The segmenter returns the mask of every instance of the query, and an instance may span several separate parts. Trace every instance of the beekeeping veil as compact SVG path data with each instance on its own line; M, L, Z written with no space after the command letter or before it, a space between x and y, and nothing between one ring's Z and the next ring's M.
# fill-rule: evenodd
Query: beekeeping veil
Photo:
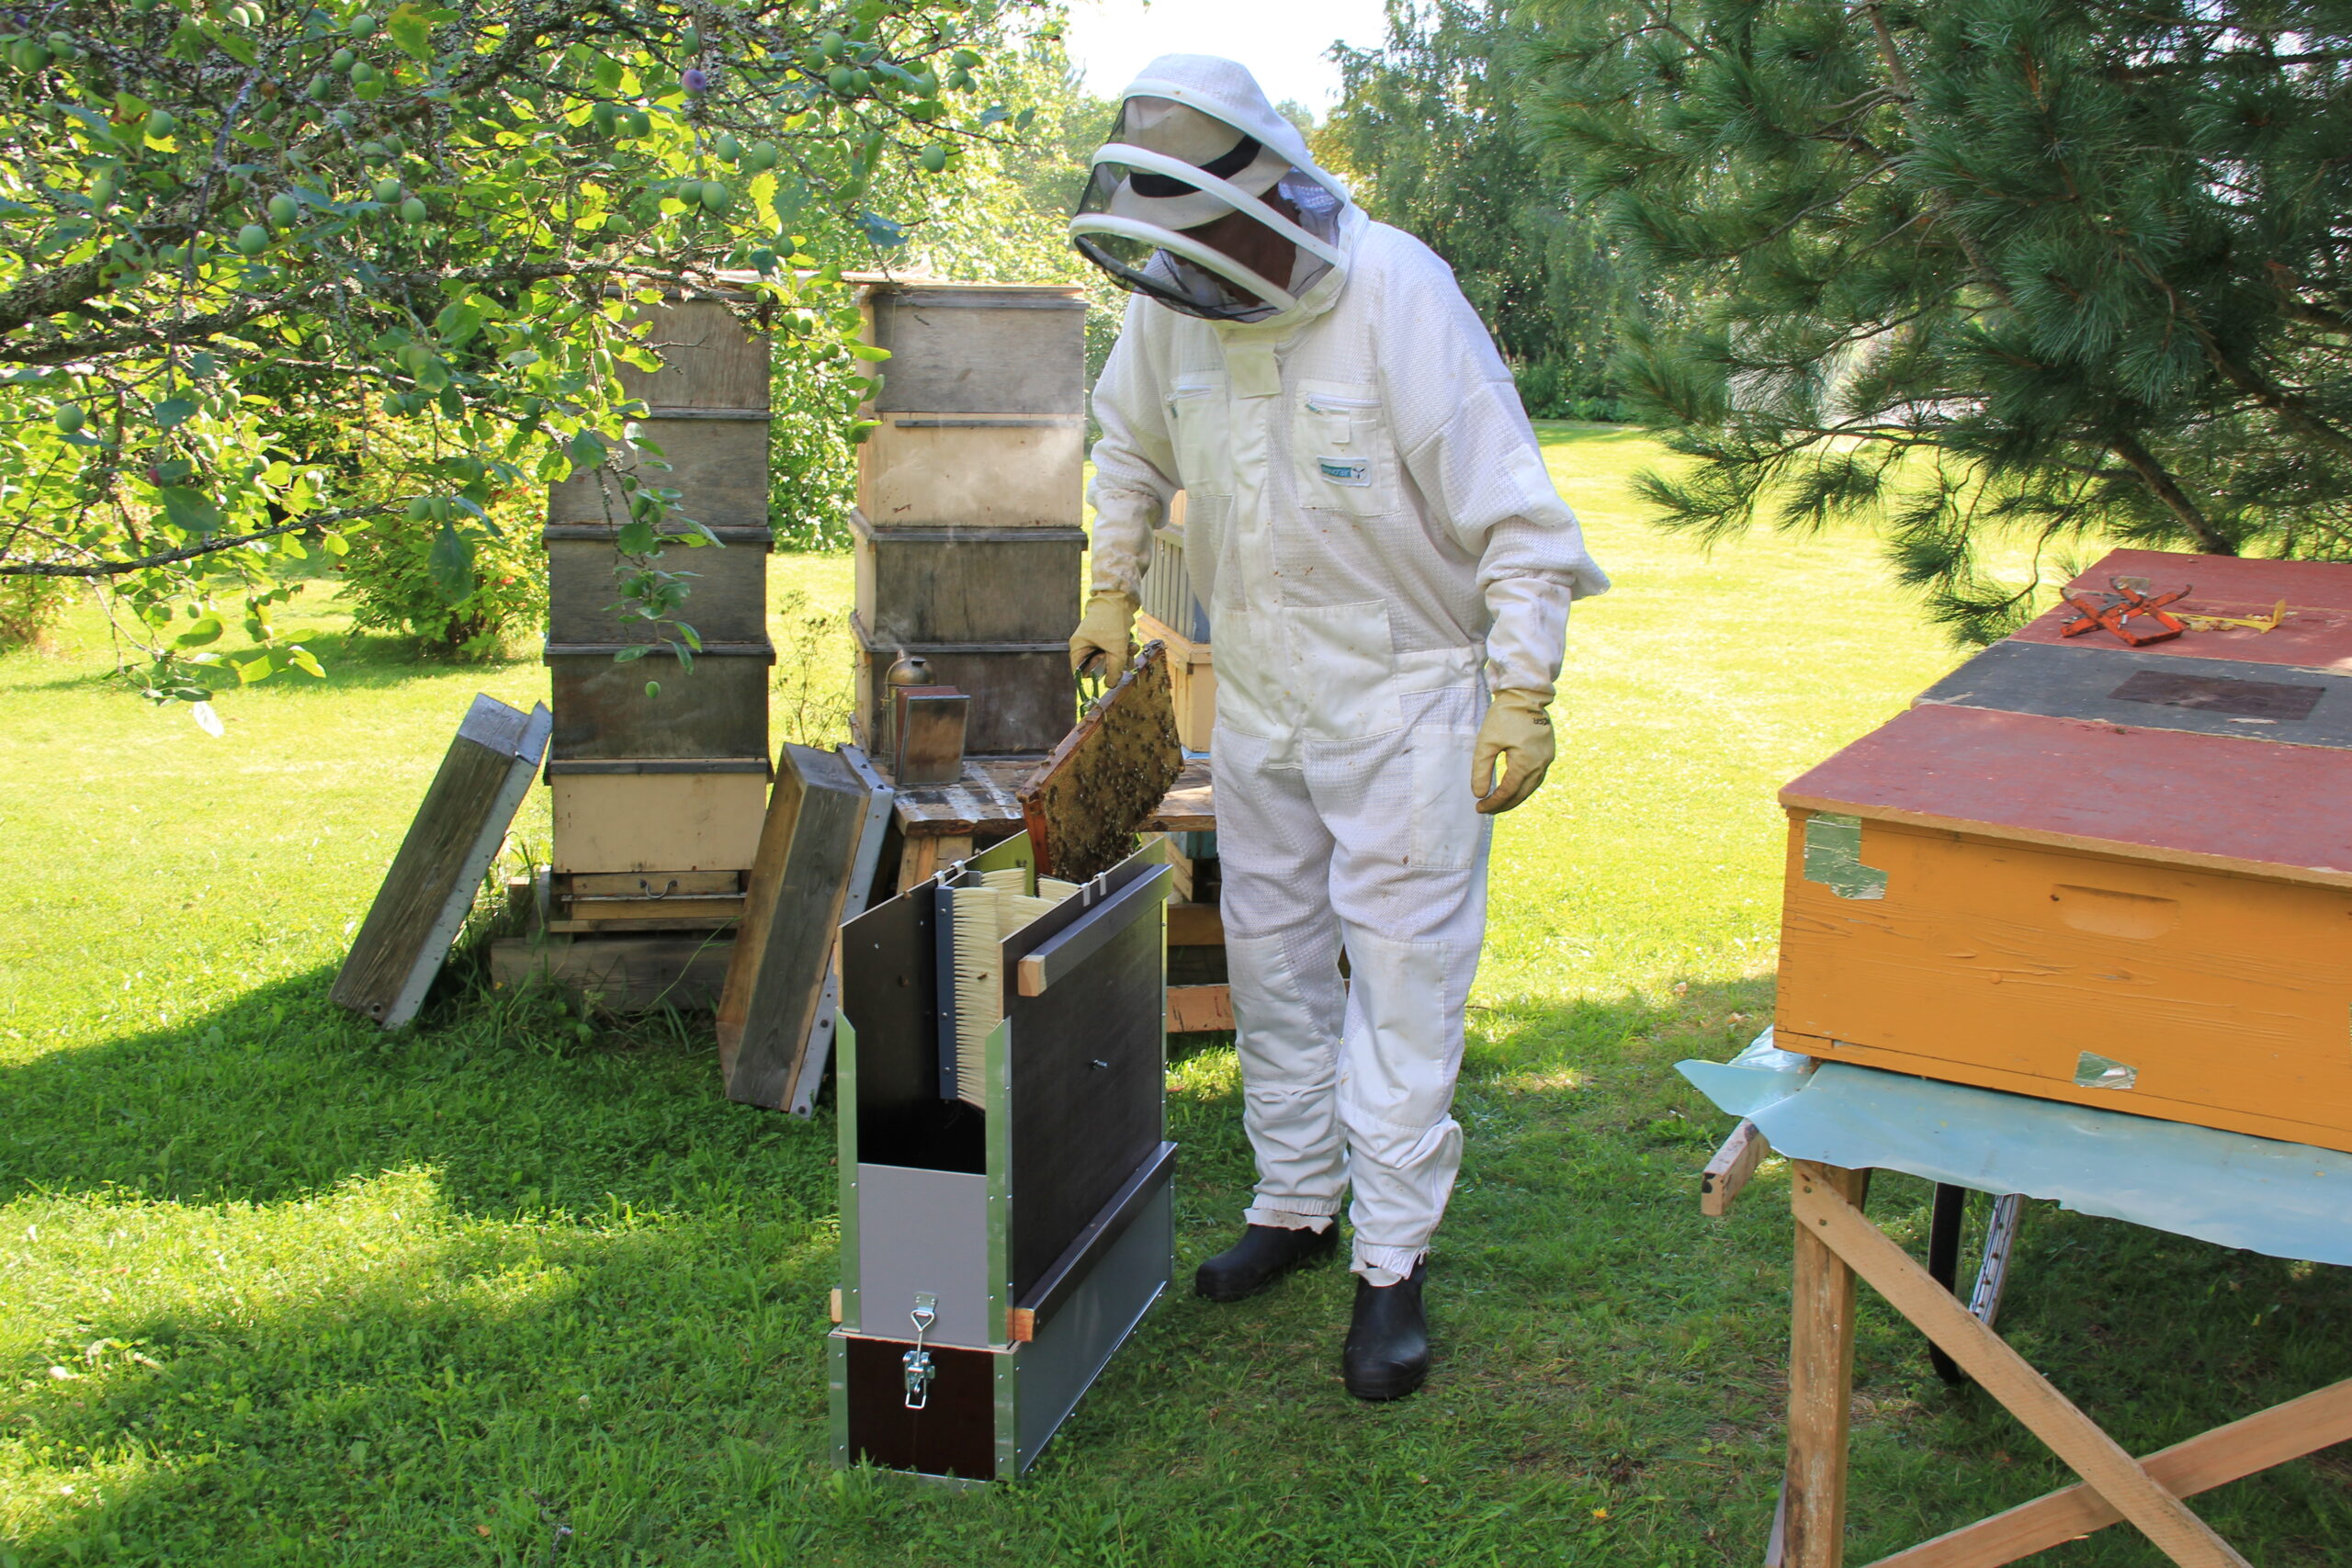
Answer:
M1078 249L1122 286L1187 314L1218 321L1262 322L1301 308L1306 297L1343 264L1339 221L1351 198L1344 185L1315 164L1297 129L1272 107L1246 67L1214 56L1160 56L1125 91L1111 137L1093 155L1091 176L1069 230ZM1238 212L1295 245L1296 260L1285 276L1265 277L1199 231ZM1276 202L1296 210L1294 220Z

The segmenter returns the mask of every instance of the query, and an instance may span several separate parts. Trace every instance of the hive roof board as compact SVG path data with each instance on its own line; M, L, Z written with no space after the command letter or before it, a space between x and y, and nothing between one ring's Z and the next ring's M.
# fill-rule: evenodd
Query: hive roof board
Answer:
M2352 885L2352 563L2262 561L2119 549L2085 572L2072 586L2103 592L2110 576L2145 577L2157 592L2190 583L2195 591L2173 608L2193 615L2260 616L2285 599L2289 615L2275 630L2192 630L2173 640L2133 650L2104 632L2062 639L2063 606L1973 658L1921 695L1915 706L1791 783L1781 794L1783 806L2331 886Z

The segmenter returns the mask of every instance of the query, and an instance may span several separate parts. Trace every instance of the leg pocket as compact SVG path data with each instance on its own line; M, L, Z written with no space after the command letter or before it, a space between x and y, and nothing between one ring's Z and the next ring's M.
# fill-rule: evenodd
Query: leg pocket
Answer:
M1408 864L1441 869L1464 869L1474 865L1487 846L1493 818L1478 814L1470 783L1470 765L1477 732L1473 728L1416 727L1410 742L1411 825Z

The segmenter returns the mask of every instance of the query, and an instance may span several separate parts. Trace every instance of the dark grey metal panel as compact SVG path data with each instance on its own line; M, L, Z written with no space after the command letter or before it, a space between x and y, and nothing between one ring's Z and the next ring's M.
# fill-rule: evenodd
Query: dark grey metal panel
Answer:
M927 881L842 926L842 985L841 1011L856 1031L854 1113L861 1158L880 1163L978 1173L986 1170L985 1120L977 1109L941 1098L938 1070L937 885Z
M990 1321L988 1273L988 1184L985 1175L863 1163L858 1167L858 1284L862 1329L868 1334L911 1339L914 1331L908 1314L919 1292L933 1294L938 1316L926 1342L983 1348L1004 1342L1004 1323Z
M1151 1157L1136 1170L1017 1304L1033 1314L1035 1325L1046 1324L1073 1298L1102 1255L1114 1247L1141 1213L1145 1213L1159 1191L1173 1180L1177 1145L1163 1141Z
M1172 1185L1164 1185L1118 1242L1106 1252L1066 1305L1033 1341L1017 1351L1019 1466L1026 1470L1169 1283L1172 1264Z
M2324 671L2114 649L2003 642L1984 650L1920 695L1918 705L1953 705L2106 723L2127 728L2164 729L2352 750L2352 676Z
M1070 925L1099 918L1123 928L1075 971L1036 998L1010 995L1010 1190L1012 1203L1012 1287L1016 1300L1025 1297L1130 1175L1164 1137L1164 942L1159 903L1146 900L1098 901ZM1002 949L1005 973L1017 970L1016 942Z

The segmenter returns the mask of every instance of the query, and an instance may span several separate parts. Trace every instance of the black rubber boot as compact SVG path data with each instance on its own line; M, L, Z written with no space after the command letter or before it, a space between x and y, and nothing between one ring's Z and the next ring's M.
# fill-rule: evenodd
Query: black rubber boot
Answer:
M1343 1379L1349 1393L1367 1401L1390 1401L1412 1393L1424 1383L1430 1366L1430 1348L1422 1292L1427 1266L1418 1262L1409 1277L1390 1287L1374 1287L1359 1275L1351 1327L1343 1350Z
M1234 1302L1254 1295L1291 1270L1335 1252L1339 1230L1335 1222L1319 1231L1249 1224L1238 1244L1201 1264L1196 1272L1194 1283L1196 1294L1215 1302Z

